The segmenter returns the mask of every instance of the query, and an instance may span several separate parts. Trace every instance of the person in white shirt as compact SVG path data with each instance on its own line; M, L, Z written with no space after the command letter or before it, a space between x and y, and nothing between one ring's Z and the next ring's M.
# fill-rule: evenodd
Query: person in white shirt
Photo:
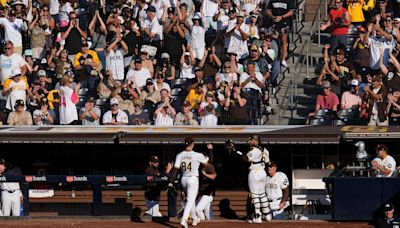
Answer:
M23 197L22 193L20 189L20 184L17 182L4 182L0 184L1 190L2 213L0 212L2 216L20 216L20 210L21 202L23 201ZM4 175L6 169L5 165L6 165L4 160L0 158L0 175Z
M253 12L258 14L259 6L259 5L261 1L259 0L241 0L240 3L240 10L244 11L245 15L247 16L251 14Z
M244 13L242 12L238 12L237 15L236 20L236 24L230 22L227 32L226 36L230 37L229 45L228 48L227 52L230 53L236 53L238 58L238 59L242 59L246 58L249 54L248 46L247 44L247 40L249 37L249 27L248 25L244 23Z
M202 154L197 152L193 151L194 145L194 139L189 137L185 139L185 150L178 154L174 164L174 168L171 172L170 181L169 187L173 186L172 183L175 179L176 174L179 169L182 176L181 180L181 184L185 193L186 193L187 199L180 225L185 228L189 227L188 226L188 220L190 213L193 220L191 225L196 226L200 221L195 211L196 207L195 202L198 192L199 188L199 168L201 163L204 167L208 167L208 158Z
M151 5L146 9L147 17L147 18L143 27L142 28L143 32L151 39L149 40L156 41L160 42L159 41L163 40L163 29L161 25L156 16L156 9L155 7Z
M368 25L368 30L363 41L368 44L370 51L370 68L374 70L379 70L380 66L379 61L381 57L381 48L383 51L383 62L386 67L389 63L389 54L395 46L396 41L391 34L387 33L379 24L372 24L372 23Z
M206 114L202 117L201 118L201 124L199 124L203 127L214 127L218 125L218 119L216 115L215 114L214 106L211 104L210 104L205 107Z
M206 30L201 24L201 18L200 16L196 14L192 19L194 25L193 26L191 30L191 46L193 50L194 58L200 59L200 60L204 57L206 43L205 42L205 36Z
M117 37L106 49L107 54L106 59L106 70L110 70L112 73L113 78L118 81L123 81L124 79L125 74L124 69L124 55L128 52L128 48L127 44L123 41L121 36L117 33ZM120 44L122 48L117 47Z
M388 154L388 150L387 146L383 144L379 144L376 149L377 155L379 159L375 159L371 162L373 167L376 171L376 177L391 177L396 168L396 162L394 158Z
M19 54L22 55L23 48L22 39L22 31L26 31L28 28L26 24L24 23L22 19L16 18L15 10L14 12L12 9L9 13L8 17L4 17L0 18L0 24L3 28L5 32L5 40L10 42L11 40L14 45L14 52Z
M32 98L34 96L33 95L30 89L27 81L25 76L22 80L21 76L21 72L19 68L13 70L10 78L5 81L3 85L4 87L2 92L2 96L7 97L6 109L11 111L15 111L15 103L17 100L21 100L26 101L26 96L27 92Z
M260 93L261 93L265 83L265 79L261 73L260 72L256 72L256 68L254 63L250 61L247 65L247 71L240 75L240 84L241 86L245 91L250 90L254 90Z
M156 79L153 81L155 88L156 91L162 91L160 90L164 89L168 90L169 93L171 90L170 85L168 83L164 82L165 79L163 71L158 71L157 74Z
M103 124L106 125L127 125L129 121L127 113L124 111L119 109L118 105L119 105L118 99L116 98L112 98L110 101L111 109L104 114L103 119Z
M4 83L6 79L10 77L12 70L19 69L20 69L22 75L25 75L28 68L28 65L24 59L20 54L14 53L14 46L12 42L8 41L5 46L5 53L0 55L0 77L1 83Z
M277 172L277 164L271 161L267 164L268 166L268 174L266 184L266 192L268 199L269 203L270 213L267 218L271 218L275 220L284 220L284 209L289 206L289 182L288 178L286 174L282 172Z
M164 103L160 104L156 111L154 113L155 121L155 125L158 126L173 126L174 120L176 113L175 109L172 107L169 101L169 98L165 99Z
M132 86L132 88L136 88L138 87L142 88L143 87L146 85L146 80L152 77L148 69L142 67L142 61L140 57L134 59L134 61L135 69L130 69L127 74L126 77L126 82Z
M180 78L192 79L196 77L194 73L194 67L196 62L194 56L192 49L193 48L188 47L188 52L186 52L186 49L184 45L182 45L182 51L183 49L182 55L180 60L181 70L180 74Z
M80 88L80 83L77 84L73 90L72 86L73 78L67 77L63 77L61 83L62 84L59 90L60 90L60 101L59 114L60 124L63 125L73 125L77 123L78 119L78 115L76 105L77 101L78 103L78 99L77 95Z
M151 5L155 7L156 11L156 15L158 20L161 20L163 13L164 15L164 10L172 6L169 0L152 0L152 1Z
M213 20L214 15L218 13L218 1L216 0L203 0L200 12L201 12L201 15L204 16L207 22L208 23L204 26L206 29L210 28L215 30L217 29L217 25L216 21Z

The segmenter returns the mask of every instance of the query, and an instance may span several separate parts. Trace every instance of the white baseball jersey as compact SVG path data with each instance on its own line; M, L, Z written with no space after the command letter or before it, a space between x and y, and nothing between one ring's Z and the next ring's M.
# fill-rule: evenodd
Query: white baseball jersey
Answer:
M396 162L392 156L388 155L383 159L382 159L380 163L378 160L378 165L387 169L391 170L390 174L387 175L387 176L382 173L381 170L378 170L377 177L390 177L395 169L396 169Z
M177 155L174 165L174 167L181 170L182 174L183 177L194 176L199 176L199 169L200 163L207 163L209 159L202 154L197 152L191 151L183 151Z
M265 163L267 163L270 161L269 156L269 152L265 147L263 151L261 151L261 149L257 147L253 147L247 154L248 161L252 163L249 168L250 170L257 169L264 169L265 167Z
M276 172L276 173L273 177L271 176L267 176L266 193L269 200L276 200L283 197L283 192L282 190L287 188L289 186L289 182L287 176L282 172Z

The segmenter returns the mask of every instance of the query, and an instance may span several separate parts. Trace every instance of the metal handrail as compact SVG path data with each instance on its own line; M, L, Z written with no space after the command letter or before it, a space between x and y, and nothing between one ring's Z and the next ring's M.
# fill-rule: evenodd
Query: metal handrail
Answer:
M285 111L290 107L291 107L291 118L293 118L293 82L294 81L290 80L286 89L284 93L283 99L281 100L281 104L278 106L280 107L279 114L278 118L280 123L282 122L282 110ZM289 92L289 96L287 96L288 94Z

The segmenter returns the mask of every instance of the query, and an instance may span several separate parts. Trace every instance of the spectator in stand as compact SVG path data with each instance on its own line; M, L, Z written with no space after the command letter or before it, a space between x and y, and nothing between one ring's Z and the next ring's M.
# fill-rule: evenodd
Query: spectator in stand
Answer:
M373 11L372 12L373 15L375 15L379 14L382 17L380 18L386 19L387 16L393 16L394 13L393 12L390 6L389 8L388 5L387 0L377 0L376 3L376 5Z
M278 46L275 40L270 35L266 35L262 44L262 51L260 59L263 58L266 60L267 64L264 75L268 78L268 73L271 75L270 82L273 88L273 90L277 87L278 83L278 79L280 72L280 67L281 69L280 62L278 56ZM271 92L275 95L275 91ZM253 53L256 54L258 53Z
M160 105L159 106L155 111L154 113L155 125L158 126L172 126L176 113L175 109L172 107L169 101L169 99L166 99L164 103Z
M101 16L100 15L99 10L96 10L94 16L89 25L88 30L88 35L93 38L91 39L94 41L92 47L96 52L103 66L107 66L106 61L106 57L104 52L107 46L106 38L108 34L108 32L105 24Z
M203 127L214 127L218 125L218 118L216 115L216 113L213 105L211 104L210 104L206 106L205 109L206 112L204 116L200 118L200 125Z
M60 124L63 125L76 125L78 121L78 115L77 111L76 104L78 101L78 97L77 95L80 88L80 84L77 84L74 89L72 84L73 78L69 77L63 77L61 81L60 92L60 105L59 112Z
M206 30L202 25L201 19L200 15L196 14L195 15L192 19L193 23L193 27L191 29L191 46L193 49L194 57L201 60L205 54L205 46L206 48L205 37Z
M138 47L139 39L141 35L141 33L134 17L131 17L129 21L129 26L126 26L126 27L123 39L126 44L130 44L128 46L128 52L124 57L124 67L128 67L131 63L134 58L138 53Z
M355 26L360 26L365 21L363 9L364 4L364 0L347 0L347 9L349 13L351 19L351 23Z
M212 105L214 110L217 110L219 107L218 103L215 100L215 98L213 92L209 91L210 92L207 92L205 96L205 100L201 103L198 109L198 112L200 116L202 116L206 115L206 108L208 105Z
M1 54L0 59L0 67L1 65L0 75L1 83L4 83L6 79L7 79L11 76L11 72L16 69L19 68L22 75L26 75L27 69L28 67L25 61L20 54L16 53L14 53L14 47L13 42L9 41L8 41L5 46L4 54Z
M115 81L113 78L112 73L111 71L106 71L104 72L100 72L99 76L100 78L100 82L97 88L97 93L100 98L108 98L110 97L112 92L119 87L121 87L121 83L119 81Z
M183 44L182 46L182 55L180 61L181 70L180 74L180 78L192 79L196 77L195 76L193 73L196 62L191 48L189 46L188 48L188 52L186 52L186 48Z
M202 16L205 17L206 22L207 22L204 27L206 30L210 28L214 30L218 29L217 28L217 24L216 21L213 20L214 14L215 16L218 12L218 3L217 1L209 0L203 0L202 3L200 11Z
M27 30L27 26L26 25L23 21L22 19L16 17L16 13L14 10L10 10L7 17L1 17L0 20L0 25L4 30L5 36L5 40L7 41L11 41L13 45L14 48L13 51L21 56L23 52L22 33L22 32Z
M33 55L32 53L33 58L37 59L41 59L45 56L45 52L43 52L45 49L46 41L46 37L48 34L50 30L47 30L48 28L46 24L41 17L42 14L43 16L43 12L41 9L40 15L37 11L32 22L30 23L28 28L31 39L30 46L32 50Z
M128 53L128 46L123 40L122 34L117 33L117 36L114 41L109 44L106 49L106 70L110 70L112 73L114 79L119 81L123 81L125 76L124 67L124 55Z
M57 49L53 48L48 59L48 63L50 66L53 65L55 69L55 72L57 80L59 80L67 73L65 72L69 72L73 70L73 65L72 61L68 58L68 52L66 49L62 49L60 48L57 52Z
M33 125L31 112L25 111L25 102L22 100L17 100L15 103L15 111L11 112L8 117L7 122L8 125Z
M205 95L207 92L207 85L202 83L198 83L197 86L197 88L190 89L190 90L186 98L185 97L185 101L188 101L191 105L192 109L196 110L198 109L200 104L204 101Z
M142 67L146 69L150 72L151 77L153 77L154 73L154 67L153 63L148 54L146 49L145 49L143 45L140 52L140 56L142 63Z
M132 86L132 88L136 88L140 87L141 88L145 86L146 84L147 79L151 79L152 77L149 70L148 69L143 67L142 64L142 60L140 57L136 57L134 62L135 68L129 70L126 76L126 82Z
M388 94L388 104L387 108L388 112L388 116L392 118L399 118L400 116L400 90L398 89L392 89L391 93Z
M336 50L339 47L343 47L347 45L347 36L350 24L351 24L351 20L349 12L343 6L343 0L335 0L335 7L329 10L329 17L326 23L321 25L320 29L323 31L327 29L328 27L332 26L332 41L330 42L332 45L332 50Z
M387 111L387 91L382 81L382 75L375 75L373 79L372 80L372 86L365 86L364 89L365 92L368 93L369 103L369 108L368 112L370 115L370 120L368 125L377 126L388 126Z
M183 105L182 106L182 112L180 112L176 115L174 123L174 125L192 125L196 126L200 124L198 122L195 118L195 117L194 113L191 110L191 105L188 101L184 101Z
M335 50L335 55L331 55L330 58L330 62L332 66L332 69L334 69L334 73L339 77L340 89L339 94L341 94L347 87L349 83L352 79L358 79L357 76L356 71L352 63L349 61L345 59L345 52L343 49L339 48Z
M216 54L216 50L214 45L212 48L208 48L205 53L198 65L199 68L203 69L204 73L205 76L208 77L210 76L215 77L215 76L219 70L219 69L222 65L221 61Z
M230 22L228 27L227 30L226 37L230 37L229 44L227 51L227 52L231 53L235 53L237 55L238 59L244 59L249 55L248 51L247 40L249 37L249 26L245 23L244 18L244 13L242 12L238 12L236 17L236 21L234 21Z
M228 114L229 118L228 117L225 123L225 124L229 124L236 125L236 124L243 125L247 124L246 125L250 123L248 113L246 109L246 105L247 101L245 93L241 92L240 86L236 81L233 85L232 93L230 89L227 90L226 99L224 103L224 108L227 109Z
M247 66L247 64L251 62L255 64L256 68L256 72L260 72L263 76L265 79L269 78L270 74L268 67L268 63L266 59L265 58L261 58L261 48L257 47L256 45L252 45L250 49L250 56L242 63Z
M79 22L77 18L77 14L73 12L69 13L69 22L68 26L64 28L64 32L62 34L60 39L65 40L65 44L64 48L68 51L68 58L72 61L76 60L75 55L80 51L84 44L83 44L82 40L86 40L87 36L87 33L80 27Z
M100 125L100 121L101 111L98 107L95 106L95 101L94 97L89 97L86 101L84 107L81 108L79 114L79 121L80 119L82 125L91 126L96 126Z
M142 101L139 99L134 99L133 102L134 107L134 111L129 117L129 124L132 125L150 125L151 123L148 111L143 110L143 108Z
M78 80L83 88L89 89L89 94L94 94L96 90L98 83L98 71L102 69L101 63L96 52L92 50L89 50L89 44L87 41L83 41L82 44L81 51L75 55L74 64L74 70L76 70L78 75Z
M168 53L171 58L171 64L175 66L175 67L179 67L180 59L183 53L185 53L185 50L181 50L183 45L186 43L185 36L185 34L182 28L180 27L179 20L178 16L175 15L175 8L169 8L168 11L168 21L164 25L165 42L164 43L164 51Z
M112 98L110 101L111 109L104 114L103 119L103 124L106 125L127 125L129 121L127 113L119 109L118 104L119 106L119 102L117 98Z
M158 20L156 16L156 11L155 7L150 5L146 10L147 17L143 24L142 25L143 36L143 40L145 44L149 44L157 48L157 53L160 53L161 49L161 43L163 39L163 29ZM156 57L160 57L157 54Z
M152 78L151 80L150 78L146 80L146 85L144 90L138 90L140 98L140 100L145 102L147 104L151 104L151 106L153 106L162 100L161 99L160 91L155 90L155 88Z
M350 84L350 88L348 91L344 92L341 98L341 109L350 109L359 110L360 106L362 105L362 101L360 96L359 87L359 81L355 79L353 79Z
M378 73L380 68L379 64L380 54L380 49L383 49L383 63L388 66L389 54L393 49L395 40L391 35L384 31L379 23L380 17L378 14L375 18L377 22L375 24L371 23L368 26L368 30L365 36L364 41L365 44L368 44L370 51L370 67L373 71L373 73Z
M29 87L26 77L21 75L21 71L17 68L11 72L11 78L8 79L4 82L3 87L2 95L7 98L7 102L5 107L6 109L11 111L15 111L16 103L17 99L18 100L26 101L26 94L28 93L31 98L33 98L33 95L30 90Z
M165 89L169 91L170 92L171 90L170 85L168 83L164 82L165 77L164 76L165 73L162 71L158 71L155 78L157 78L153 81L155 88L156 91L161 91L161 89Z
M274 28L279 34L279 38L282 42L281 51L281 63L283 67L288 67L286 61L288 50L288 36L287 32L290 25L290 18L294 15L295 5L293 1L287 0L270 0L268 6L266 13L267 16L273 20Z
M166 52L163 52L161 56L161 61L160 63L159 70L161 70L163 74L162 74L165 82L163 83L167 83L169 86L175 78L176 76L176 69L174 65L171 61L170 55ZM156 85L156 89L158 88Z
M235 81L236 83L238 80L238 76L236 72L233 68L232 64L229 60L229 62L225 62L222 68L222 72L221 73L217 73L215 77L216 84L216 88L219 88L221 83L225 83L229 85L227 86L230 88L232 88Z
M36 109L33 113L33 121L35 125L41 125L39 126L48 125L53 125L55 122L56 117L56 113L52 110L49 110L49 108L48 101L46 97L43 97L40 101L39 105L39 109Z
M317 112L322 109L332 110L330 111L337 112L338 110L339 100L337 95L331 91L331 83L328 81L323 81L322 85L323 89L322 94L318 94L316 102L315 111L309 114L309 118L310 118L314 117Z

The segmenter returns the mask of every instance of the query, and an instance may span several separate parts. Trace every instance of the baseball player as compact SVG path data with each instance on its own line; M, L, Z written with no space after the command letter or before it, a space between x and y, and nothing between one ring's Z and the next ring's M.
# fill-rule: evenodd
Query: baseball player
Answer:
M199 168L201 163L207 168L208 158L200 153L193 151L194 146L194 142L193 138L187 137L184 142L186 147L185 150L178 154L175 161L173 170L171 176L169 187L173 186L172 182L174 181L176 175L176 171L180 170L182 175L181 180L181 184L184 191L187 197L187 201L184 210L181 222L182 227L187 228L189 223L187 223L190 213L192 216L192 225L195 226L201 221L197 216L195 210L196 207L195 202L198 193L199 187Z
M372 161L372 165L375 170L377 171L376 176L377 177L391 177L396 168L396 162L393 157L388 154L388 150L387 146L383 144L379 144L376 149L376 150L378 157L382 160L375 159Z
M270 212L272 216L272 219L279 220L284 220L284 209L289 206L288 198L289 194L289 182L287 176L282 172L277 172L277 165L272 161L268 163L268 173L266 187L266 193L268 198L269 204Z
M207 166L201 168L202 174L200 180L199 196L200 200L198 202L196 206L196 212L198 217L202 220L211 220L211 205L215 195L215 190L216 186L215 184L215 180L217 176L216 170L212 164L213 160L213 147L212 143L207 145L208 152L202 153L209 158L209 162Z
M248 180L248 184L253 205L254 205L254 211L255 213L253 219L248 220L249 223L262 223L262 215L268 215L269 213L268 200L265 191L266 180L267 176L265 170L265 163L269 163L269 153L267 149L259 146L260 142L260 137L257 135L252 135L249 139L250 150L245 154L242 155L242 159L246 161L251 163L249 169ZM268 216L266 220L270 220Z
M20 186L19 183L15 182L4 182L0 184L1 191L2 211L2 212L4 216L20 216L20 207L23 197L22 199L22 194L20 190ZM0 171L1 175L3 175L5 170L5 163L3 159L0 159Z
M153 217L161 217L162 215L159 210L160 192L161 190L160 185L159 187L157 183L150 183L146 185L145 198L146 204L148 208L148 210L144 213L150 215ZM153 155L154 156L150 156L149 163L149 165L145 172L147 174L145 175L159 176L162 174L159 170L159 161L158 157Z

